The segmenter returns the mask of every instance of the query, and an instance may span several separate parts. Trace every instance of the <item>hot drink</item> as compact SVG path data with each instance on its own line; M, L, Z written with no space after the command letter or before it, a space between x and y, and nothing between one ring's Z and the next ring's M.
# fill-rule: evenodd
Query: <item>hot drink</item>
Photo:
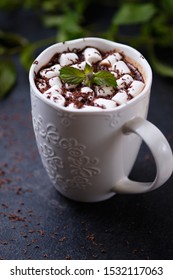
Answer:
M145 193L153 190L163 185L172 173L173 165L172 151L166 139L158 128L146 120L149 106L152 77L151 67L141 53L129 46L99 38L82 38L74 40L58 43L47 48L36 58L31 67L29 77L30 82L33 126L40 155L45 169L49 176L51 181L59 192L68 198L79 201L92 202L105 200L117 193ZM132 169L140 147L142 139L146 143L154 158L157 172L153 182L139 182L130 180L129 175Z
M39 70L36 75L35 80L36 85L42 95L46 98L60 106L66 107L70 110L77 109L88 109L92 110L111 109L126 103L141 93L145 86L142 75L136 67L130 63L129 63L124 54L119 52L115 49L110 51L104 52L96 48L88 46L81 50L75 49L55 54L46 65Z

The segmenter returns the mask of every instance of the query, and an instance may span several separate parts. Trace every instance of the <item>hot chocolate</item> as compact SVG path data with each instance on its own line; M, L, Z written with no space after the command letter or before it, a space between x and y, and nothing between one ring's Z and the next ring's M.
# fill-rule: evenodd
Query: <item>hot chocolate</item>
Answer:
M107 52L103 52L98 49L89 46L81 50L75 49L61 53L57 53L51 58L49 62L36 73L35 80L36 85L40 92L46 98L60 106L66 107L70 110L77 109L81 110L86 109L94 110L111 109L126 103L137 96L142 91L145 86L143 78L139 70L130 63L129 63L124 54L114 50Z
M172 173L173 165L172 152L166 139L157 127L146 120L149 106L152 77L152 72L150 66L142 54L132 47L100 38L82 38L52 45L43 51L32 64L29 75L33 126L40 155L46 171L51 181L59 192L70 199L86 202L93 202L105 200L117 193L145 193L153 190L165 183ZM139 182L130 180L129 176L139 151L142 139L151 151L154 159L157 171L153 182Z

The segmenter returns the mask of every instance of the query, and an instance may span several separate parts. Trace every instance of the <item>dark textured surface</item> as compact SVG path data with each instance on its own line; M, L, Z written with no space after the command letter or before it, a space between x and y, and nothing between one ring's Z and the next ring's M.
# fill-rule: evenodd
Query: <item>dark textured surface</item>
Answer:
M4 100L0 102L0 259L120 259L173 259L173 176L169 179L163 187L151 193L140 195L117 195L104 202L89 204L77 203L69 200L59 195L50 182L39 157L33 132L31 120L28 75L19 64L17 59L15 59L18 72L18 82L12 93ZM170 80L166 80L154 74L151 102L148 119L160 128L168 140L172 148L173 146L173 85ZM155 167L150 153L147 148L143 145L131 176L134 180L151 180L155 173ZM5 16L1 18L1 23L4 28L19 32L35 40L38 33L40 38L49 35L47 31L43 30L35 18L27 15L31 23L24 32L20 24L22 19L16 16L16 26Z

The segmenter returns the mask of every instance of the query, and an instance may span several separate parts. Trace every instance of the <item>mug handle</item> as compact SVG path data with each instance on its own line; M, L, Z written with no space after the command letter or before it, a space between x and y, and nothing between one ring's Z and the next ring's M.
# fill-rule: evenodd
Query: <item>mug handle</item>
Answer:
M141 137L143 141L147 144L154 158L156 165L156 176L154 181L145 183L146 182L139 182L133 181L125 177L120 180L112 190L113 192L120 193L127 193L132 194L139 193L143 193L151 191L159 187L165 183L171 175L173 170L173 158L172 151L166 139L160 130L154 125L148 121L139 117L135 117L124 125L122 130L124 134L128 135L130 133L134 133Z

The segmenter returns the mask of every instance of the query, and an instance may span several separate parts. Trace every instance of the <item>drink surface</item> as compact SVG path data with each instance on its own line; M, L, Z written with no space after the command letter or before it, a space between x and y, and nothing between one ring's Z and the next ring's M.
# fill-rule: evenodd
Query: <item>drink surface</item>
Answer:
M86 108L92 110L96 110L111 109L126 103L141 93L145 86L143 78L139 70L126 60L124 54L114 50L107 52L102 52L98 49L91 47L87 47L82 50L75 49L71 51L62 53L57 53L51 58L49 62L36 73L35 80L36 85L42 95L46 98L60 106L66 107L70 110L77 109L82 110Z

